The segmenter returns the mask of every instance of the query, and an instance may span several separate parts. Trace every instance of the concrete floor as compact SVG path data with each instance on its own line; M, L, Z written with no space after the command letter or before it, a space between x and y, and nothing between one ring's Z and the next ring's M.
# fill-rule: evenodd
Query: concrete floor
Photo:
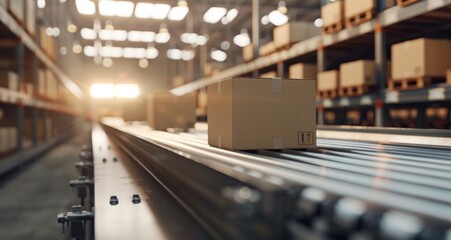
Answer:
M61 144L29 165L5 178L0 181L0 239L8 240L31 239L37 240L42 239L67 239L66 235L61 233L61 225L57 223L56 215L60 212L67 212L72 205L80 203L68 185L68 183L71 179L75 179L78 175L74 165L82 145L88 143L89 138L88 134L84 134L71 139L65 143Z

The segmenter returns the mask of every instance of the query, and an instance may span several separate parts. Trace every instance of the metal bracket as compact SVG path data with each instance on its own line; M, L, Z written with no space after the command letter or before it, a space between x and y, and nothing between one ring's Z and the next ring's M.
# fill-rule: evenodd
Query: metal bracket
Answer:
M72 180L69 182L69 186L74 190L76 190L77 194L77 195L80 199L80 204L83 205L84 205L84 200L87 196L87 192L89 189L90 196L93 196L93 192L94 182L92 179L87 179L86 177L82 176L81 175L78 179Z
M86 222L95 218L93 212L86 211L82 211L81 206L79 205L74 205L71 212L61 213L57 214L57 222L62 224L62 233L65 233L65 223L70 231L70 235L71 239L85 239L86 232Z

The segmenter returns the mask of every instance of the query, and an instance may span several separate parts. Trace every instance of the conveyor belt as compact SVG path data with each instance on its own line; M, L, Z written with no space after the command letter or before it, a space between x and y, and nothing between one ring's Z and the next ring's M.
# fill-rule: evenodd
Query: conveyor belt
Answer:
M447 136L443 135L438 146L383 143L330 139L319 139L317 150L293 150L271 151L267 150L234 152L211 147L207 143L207 132L194 130L188 133L172 133L153 131L146 126L132 126L121 123L105 122L105 128L116 140L123 150L134 156L136 161L163 184L167 189L214 237L268 239L292 238L297 239L350 238L373 239L451 239L451 161L451 148L446 146Z

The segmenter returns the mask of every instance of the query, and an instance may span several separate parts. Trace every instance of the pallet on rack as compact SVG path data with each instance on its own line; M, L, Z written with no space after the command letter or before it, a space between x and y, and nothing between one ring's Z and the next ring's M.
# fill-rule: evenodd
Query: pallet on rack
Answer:
M421 1L419 0L396 0L397 5L403 7L407 6L416 2Z
M363 85L359 86L343 87L340 87L338 91L338 95L341 97L350 96L359 96L369 92L372 88L371 86Z
M388 82L388 89L391 90L399 90L418 89L423 88L432 84L438 83L442 83L446 82L446 81L445 77L428 77L424 76L422 77L407 78L401 79L390 79Z
M345 20L345 24L347 28L351 27L370 21L374 16L374 12L373 10L369 10L369 11L364 12L348 18Z
M322 90L324 91L319 91L317 92L317 96L321 97L322 98L335 98L339 95L337 95L337 91L335 90Z
M342 30L343 29L343 25L340 21L340 23L337 23L326 26L325 27L324 25L322 30L324 34L333 34L338 32Z

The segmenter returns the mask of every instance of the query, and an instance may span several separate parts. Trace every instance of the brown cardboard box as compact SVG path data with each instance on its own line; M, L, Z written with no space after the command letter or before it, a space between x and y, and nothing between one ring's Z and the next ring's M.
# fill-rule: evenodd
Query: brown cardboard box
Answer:
M246 46L243 49L243 61L246 62L252 61L254 57L253 50L253 44L250 44Z
M339 76L339 72L336 70L332 70L330 71L320 72L318 73L317 82L318 82L317 86L317 90L320 91L335 90L338 88L339 80L340 82Z
M317 35L320 33L320 29L310 22L290 22L275 28L273 32L273 37L275 46L277 49L283 47L288 46L294 43L302 41Z
M0 71L0 87L9 89L10 90L15 91L19 91L19 79L18 75L14 72L10 71Z
M39 96L45 96L46 94L46 73L43 69L39 69L37 72L37 92Z
M271 71L271 72L264 73L260 75L260 78L275 78L277 77L277 73L275 71Z
M340 87L368 86L371 86L375 84L375 62L370 60L359 60L355 61L346 63L340 65L340 81L339 83Z
M296 79L316 79L317 75L317 67L315 64L297 63L298 64L294 64L289 67L289 78Z
M333 24L342 23L344 20L344 5L342 1L338 0L334 2L324 5L321 9L321 16L323 20L324 24L322 25L326 26L329 26Z
M448 69L447 72L447 83L450 84L451 84L451 69Z
M316 129L315 80L271 79L235 78L208 86L208 145L233 150L270 149L305 148L312 148L316 146Z
M196 96L194 93L181 96L177 96L164 92L162 93L157 93L150 95L147 99L147 119L150 126L157 130L165 131L169 128L174 128L187 129L193 127L196 121L195 111L196 105Z
M214 68L212 63L207 63L203 65L204 69L204 76L209 77L207 76L211 76Z
M392 45L392 78L397 79L414 78L427 76L428 77L445 77L447 68L451 68L451 40L444 40L420 38L421 39L417 39Z
M348 18L355 17L359 15L368 11L372 11L376 9L376 4L375 0L345 0L344 6L345 10L345 17Z
M33 35L35 34L36 20L36 1L34 0L26 0L26 16L25 14L26 20L26 28L29 33Z
M266 56L276 51L276 47L273 41L270 42L265 44L260 47L259 52L260 56Z
M13 16L22 22L24 21L25 7L25 0L9 0L9 2L8 7Z
M133 99L127 99L123 101L123 105L122 118L126 121L146 121L146 100L143 96L139 98Z

